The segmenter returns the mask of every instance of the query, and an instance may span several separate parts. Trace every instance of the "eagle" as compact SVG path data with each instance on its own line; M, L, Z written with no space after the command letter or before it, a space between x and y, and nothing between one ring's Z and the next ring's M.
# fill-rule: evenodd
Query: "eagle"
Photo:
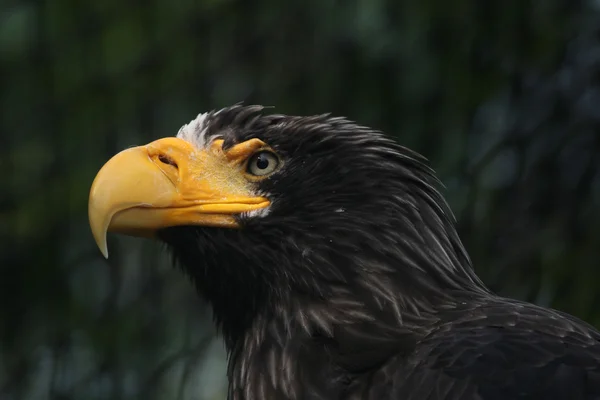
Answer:
M201 114L172 136L119 152L100 169L92 184L89 200L89 224L98 247L107 258L107 232L154 238L164 243L174 256L174 263L190 277L201 297L212 306L215 324L223 338L228 355L228 399L235 400L283 399L292 400L370 399L385 400L600 399L600 333L591 326L566 313L494 294L478 277L456 230L454 216L439 190L439 181L425 158L378 131L330 114L303 116L279 115L261 106L238 104Z

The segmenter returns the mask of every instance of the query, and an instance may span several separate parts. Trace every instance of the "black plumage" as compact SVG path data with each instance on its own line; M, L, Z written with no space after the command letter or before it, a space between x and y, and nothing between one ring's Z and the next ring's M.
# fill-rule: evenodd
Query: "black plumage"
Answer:
M200 130L206 141L222 138L224 148L257 137L269 145L281 158L284 166L269 178L256 183L256 191L273 202L266 212L237 215L241 230L179 225L159 231L159 235L172 251L178 264L191 277L201 295L213 306L215 322L223 336L229 355L229 398L239 400L276 399L600 399L600 334L586 323L564 313L497 296L480 281L457 234L451 212L436 187L438 182L423 158L376 131L330 115L303 117L264 114L262 107L237 105L207 115Z

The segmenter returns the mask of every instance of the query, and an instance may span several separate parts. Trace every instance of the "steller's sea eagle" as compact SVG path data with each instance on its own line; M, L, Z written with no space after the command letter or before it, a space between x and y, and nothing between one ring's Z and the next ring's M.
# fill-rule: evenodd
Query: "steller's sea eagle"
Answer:
M203 298L212 306L215 323L223 336L228 354L229 400L287 399L292 400L329 399L425 400L430 399L600 399L600 332L569 314L498 296L490 291L477 276L456 231L452 213L437 189L435 176L422 157L376 131L342 118L323 115L303 117L265 114L262 107L237 105L203 114L181 128L177 135L120 152L102 167L92 185L89 202L90 226L99 248L107 257L106 232L110 231L139 236L153 236L166 243Z

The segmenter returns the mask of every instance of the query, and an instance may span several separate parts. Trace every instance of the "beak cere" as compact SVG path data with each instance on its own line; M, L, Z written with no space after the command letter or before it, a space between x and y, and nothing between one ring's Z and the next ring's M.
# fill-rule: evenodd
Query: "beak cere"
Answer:
M252 195L252 184L245 178L239 158L246 152L234 151L232 157L222 151L222 140L215 141L206 149L196 149L190 142L177 138L164 138L146 145L125 150L117 154L104 165L98 173L91 187L88 208L90 226L97 244L104 256L108 257L106 235L108 231L138 236L152 237L157 230L173 226L192 225L234 228L238 226L235 216L241 213L265 208L270 204L269 199Z

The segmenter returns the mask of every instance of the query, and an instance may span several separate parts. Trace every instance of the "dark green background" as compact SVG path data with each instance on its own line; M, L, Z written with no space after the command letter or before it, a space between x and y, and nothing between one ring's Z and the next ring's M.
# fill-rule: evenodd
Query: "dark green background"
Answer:
M332 112L388 132L429 158L446 186L445 192L459 220L459 228L479 274L497 292L568 311L600 327L600 272L598 264L600 243L600 2L567 0L426 0L284 1L184 0L118 1L40 0L1 0L0 5L0 321L0 399L224 399L225 354L210 321L210 311L197 297L188 281L174 269L158 244L139 239L110 237L111 258L105 262L95 245L87 224L87 196L94 174L111 155L125 148L172 134L202 111L242 101L275 106L277 112L297 114Z

